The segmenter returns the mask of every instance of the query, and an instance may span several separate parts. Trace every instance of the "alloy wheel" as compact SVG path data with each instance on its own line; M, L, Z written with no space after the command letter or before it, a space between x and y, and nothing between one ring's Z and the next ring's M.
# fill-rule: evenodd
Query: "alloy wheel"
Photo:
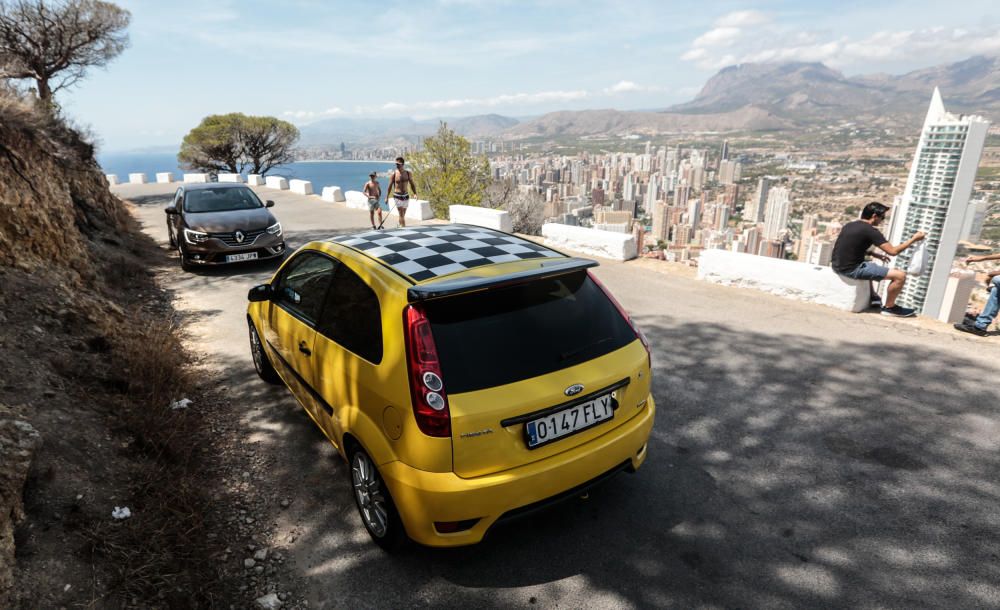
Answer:
M370 532L378 539L386 535L389 520L386 497L383 491L381 482L374 465L366 454L362 451L356 451L352 458L352 481L356 498L362 518Z

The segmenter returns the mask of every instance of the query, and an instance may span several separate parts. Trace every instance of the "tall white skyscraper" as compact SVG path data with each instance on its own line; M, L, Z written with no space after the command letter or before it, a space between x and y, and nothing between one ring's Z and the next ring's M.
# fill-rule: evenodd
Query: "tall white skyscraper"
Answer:
M774 187L769 190L764 218L764 238L768 240L776 240L781 232L786 230L788 222L790 202L789 199L789 189L785 187Z
M965 216L975 213L975 204L970 206L969 201L990 122L978 116L953 114L946 111L939 90L935 88L911 167L907 183L898 209L894 210L890 231L890 241L897 243L904 241L918 231L927 233L926 246L929 256L929 269L921 276L908 278L900 297L902 304L930 317L938 317L942 309L951 305L944 303L946 289L958 241L964 238L963 231L969 227ZM911 248L895 259L896 268L906 269L916 248Z

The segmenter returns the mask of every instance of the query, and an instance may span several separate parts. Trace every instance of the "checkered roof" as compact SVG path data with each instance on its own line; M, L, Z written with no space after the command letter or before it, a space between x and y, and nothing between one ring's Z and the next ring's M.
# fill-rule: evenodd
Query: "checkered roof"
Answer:
M404 275L417 282L486 265L523 260L549 258L566 258L564 255L528 240L487 228L464 225L427 225L361 233L335 237L331 241L351 247L385 263Z

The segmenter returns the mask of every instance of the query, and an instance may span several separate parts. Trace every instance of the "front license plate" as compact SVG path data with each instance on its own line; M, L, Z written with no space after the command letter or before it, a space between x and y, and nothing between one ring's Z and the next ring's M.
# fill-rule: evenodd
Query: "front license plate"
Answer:
M246 253L234 254L226 256L226 262L236 262L249 260L253 260L258 258L258 252L248 252Z
M526 422L525 427L528 449L534 448L573 434L613 418L615 406L615 400L611 394L606 394L584 403Z

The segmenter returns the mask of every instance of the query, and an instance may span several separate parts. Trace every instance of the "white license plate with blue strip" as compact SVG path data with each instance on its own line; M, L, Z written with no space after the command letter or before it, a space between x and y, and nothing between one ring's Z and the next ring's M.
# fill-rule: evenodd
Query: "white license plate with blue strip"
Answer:
M613 418L615 407L615 400L611 393L593 398L595 399L538 418L525 423L525 430L528 449L534 448L571 435Z

